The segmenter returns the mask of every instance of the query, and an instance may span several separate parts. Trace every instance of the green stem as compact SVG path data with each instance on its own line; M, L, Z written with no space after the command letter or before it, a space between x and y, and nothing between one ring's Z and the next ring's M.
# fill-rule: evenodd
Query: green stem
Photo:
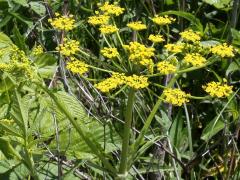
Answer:
M120 163L119 174L118 178L121 179L126 179L127 173L128 162L129 144L130 134L131 130L132 116L134 102L135 92L135 91L132 87L129 92L127 106L125 117L124 131L122 145L122 150Z
M163 92L161 95L154 106L143 127L138 137L133 145L133 154L131 155L135 156L134 155L141 143L144 137L144 136L149 128L151 123L154 118L155 115L159 108L159 107L163 101L164 96ZM168 85L167 84L166 88L172 87L174 83L175 83L179 76L178 75L174 77L170 80L170 81Z
M33 163L32 157L28 151L29 150L25 147L24 149L26 157L25 160L28 167L30 171L31 175L32 176L34 180L40 180L37 172L35 168L34 161Z

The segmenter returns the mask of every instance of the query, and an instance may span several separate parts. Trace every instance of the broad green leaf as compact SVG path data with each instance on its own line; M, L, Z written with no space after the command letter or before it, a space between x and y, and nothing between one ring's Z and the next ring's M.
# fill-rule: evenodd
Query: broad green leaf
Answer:
M202 1L208 4L212 5L218 9L229 10L230 10L230 6L232 5L233 0L204 0Z
M0 49L3 48L5 48L13 45L13 44L10 38L5 34L1 32L0 33Z
M240 45L240 31L237 30L232 28L231 31L232 36L233 40L233 44L238 45Z
M224 128L225 125L223 121L221 120L223 119L221 119L216 122L216 118L215 118L211 121L210 121L204 129L201 136L201 139L205 141L209 141L209 139L215 135Z
M179 16L188 20L189 21L190 21L193 26L194 30L196 30L203 34L203 27L199 19L195 16L190 13L182 11L168 11L160 13L160 15L174 15Z
M240 59L236 59L235 61L231 62L229 66L226 71L226 76L227 76L231 73L232 73L236 71L240 71Z
M28 7L28 1L26 0L13 0L13 2L21 5L25 7Z
M46 9L44 5L40 2L30 2L29 4L31 9L39 15L42 16L46 14Z
M0 149L4 155L7 159L14 159L12 158L16 157L17 154L12 146L8 140L2 137L0 137Z

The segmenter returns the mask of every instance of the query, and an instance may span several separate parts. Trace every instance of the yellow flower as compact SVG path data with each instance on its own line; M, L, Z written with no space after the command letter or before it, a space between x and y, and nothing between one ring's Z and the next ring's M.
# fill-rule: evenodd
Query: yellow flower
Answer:
M158 72L159 70L160 72L160 73L165 75L170 74L175 72L177 68L175 67L177 66L175 66L169 62L167 61L161 61L163 62L159 62L157 65Z
M59 44L59 46L55 49L58 51L63 55L66 56L70 56L76 54L76 51L77 53L80 49L79 48L79 42L75 40L69 40L65 38L64 37L64 42L63 44Z
M181 36L183 40L194 42L199 42L201 38L200 33L198 32L194 32L191 28L190 30L186 30L186 31L180 33Z
M164 41L164 39L162 35L155 35L151 34L148 39L154 43L160 43Z
M43 53L43 49L41 45L38 45L38 46L34 48L32 52L34 54L32 55L38 56L36 55L41 55Z
M190 64L193 66L197 66L196 67L204 65L206 63L206 59L203 57L198 53L189 53L188 55L187 53L183 60L185 63Z
M87 72L88 72L88 65L84 62L77 59L73 57L71 57L71 61L67 62L67 64L66 68L70 70L73 73L77 73L81 75L82 75Z
M211 82L204 86L202 86L205 91L211 95L209 96L221 98L226 97L227 97L232 93L232 89L233 87L228 85L224 83L216 82L212 81L214 82Z
M101 54L104 54L102 55L108 58L113 58L118 56L119 54L116 48L108 48L105 47L101 50Z
M184 103L189 102L188 98L190 95L185 93L185 92L179 89L175 89L169 88L163 91L163 93L165 97L165 101L174 105L178 106L182 106Z
M109 92L109 91L114 89L121 85L123 85L125 81L125 75L123 74L117 73L113 73L113 75L109 78L108 78L101 82L95 85L95 87L101 91L101 92L105 93Z
M75 20L73 19L73 15L68 16L64 15L65 16L60 16L60 14L58 13L54 14L56 15L56 18L50 19L48 19L49 22L55 29L68 31L73 29L75 25L73 24L75 24Z
M164 47L169 51L173 53L178 53L182 52L183 48L184 48L184 44L166 44Z
M149 79L143 76L132 75L132 76L125 77L126 82L126 86L127 85L135 89L141 89L147 87L149 85L148 80Z
M107 24L110 18L110 16L106 15L101 15L97 16L90 16L88 19L88 23L94 25L102 25Z
M152 19L153 22L159 25L166 25L170 24L176 20L176 19L173 18L166 15L164 16L156 16L153 18Z
M233 48L234 47L230 45L229 47L226 43L218 45L217 45L213 47L212 47L210 51L214 54L215 54L223 58L226 57L234 57Z
M142 30L147 29L146 25L141 22L142 21L138 21L136 22L132 22L127 24L127 28L128 27L136 31L138 31Z
M154 56L154 53L155 49L151 47L147 47L144 45L137 42L130 42L129 45L124 45L124 48L129 51L129 60L130 60L136 64L140 64L146 66L147 66L151 73L153 66L153 62L150 58Z
M103 14L109 15L113 15L117 16L121 15L124 11L124 8L121 8L120 5L119 7L117 3L111 4L108 3L110 2L105 2L103 5L99 4L99 9L105 13Z
M103 34L111 34L117 32L119 29L114 25L102 25L100 28L100 32Z

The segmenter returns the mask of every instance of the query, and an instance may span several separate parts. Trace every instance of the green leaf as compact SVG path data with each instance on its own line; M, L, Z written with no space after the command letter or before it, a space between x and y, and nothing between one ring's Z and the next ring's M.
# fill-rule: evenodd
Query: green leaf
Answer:
M44 5L40 2L30 2L29 4L31 9L39 15L42 16L46 14L46 9Z
M5 48L13 45L13 43L9 37L5 34L1 32L0 33L0 49L3 48Z
M240 45L240 31L238 31L235 29L231 28L231 32L233 40L233 44L238 45Z
M227 76L231 73L232 73L236 71L240 71L240 59L236 59L235 61L231 62L229 66L226 71L226 76Z
M226 10L230 10L230 6L233 4L230 4L234 1L231 0L204 0L202 1L208 4L212 5L218 9Z
M174 15L179 16L186 19L191 22L192 25L194 30L198 31L203 34L203 27L199 19L195 16L190 13L182 11L168 11L160 13L160 15Z
M8 140L2 137L0 137L0 149L4 155L7 159L13 159L17 154L12 146Z
M205 141L210 141L208 140L212 138L211 137L215 135L224 128L225 125L223 121L221 120L223 119L221 119L216 122L216 118L215 118L211 121L210 121L204 129L201 136L201 139Z
M28 7L28 3L27 0L13 0L14 3L19 4L25 7Z
M19 49L23 50L25 53L28 51L28 48L26 44L25 43L25 37L20 33L19 29L15 26L14 25L13 32L13 36L14 34L13 38L15 45L17 45Z

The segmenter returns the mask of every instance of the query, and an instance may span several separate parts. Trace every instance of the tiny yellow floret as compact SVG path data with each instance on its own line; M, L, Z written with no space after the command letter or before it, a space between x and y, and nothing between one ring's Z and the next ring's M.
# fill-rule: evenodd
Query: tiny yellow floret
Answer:
M138 31L142 30L147 29L147 26L140 21L135 21L137 22L132 22L127 24L127 28L128 27L136 31Z
M174 73L177 69L176 66L175 66L169 62L167 61L161 61L163 62L159 62L157 65L158 72L159 70L160 72L160 73L165 75Z
M109 58L113 58L118 56L119 54L117 50L117 48L109 48L105 47L100 51L103 56Z
M56 49L56 50L60 52L60 54L64 55L65 56L71 56L77 53L80 49L79 50L79 45L80 43L78 41L74 40L69 40L65 38L64 37L64 42L63 44L59 44L58 48L57 46Z
M209 96L220 98L228 97L233 92L232 90L233 86L230 86L225 83L216 82L212 81L214 82L207 83L207 85L202 86L205 91L211 95Z
M194 32L191 28L190 30L186 30L180 33L181 36L183 40L192 42L196 43L194 42L199 42L201 39L200 33L198 32Z
M176 19L173 18L166 15L164 16L156 16L153 18L152 19L153 22L159 25L168 25L174 22Z
M73 29L75 26L75 21L73 17L73 15L65 16L67 15L62 16L61 17L59 13L55 13L56 17L57 18L49 19L48 20L49 22L55 29L68 31Z
M105 2L103 5L99 4L98 3L99 7L99 8L104 14L109 15L113 15L118 16L122 14L123 14L123 13L125 9L120 7L119 5L118 7L118 3L110 4L108 3L110 2Z
M223 58L228 57L234 57L234 55L233 50L234 52L233 46L230 45L229 47L226 43L222 43L224 44L217 45L211 48L210 50L212 53L217 55Z
M71 57L71 61L67 62L67 64L66 68L72 72L72 73L77 74L83 75L84 74L87 72L88 72L88 65L84 62L73 57Z
M202 56L198 53L190 53L186 54L186 55L183 60L186 64L191 64L191 65L196 67L201 66L205 64L207 60Z
M165 95L165 100L166 102L177 106L181 106L185 103L189 102L188 98L190 95L191 94L187 94L183 91L179 89L175 89L170 88L163 90L163 94Z
M88 19L88 23L94 25L104 25L108 23L110 18L110 16L106 15L100 15L96 16L90 16Z
M101 30L99 31L103 34L111 34L117 32L119 29L114 25L102 25L99 30Z
M160 43L164 41L164 39L162 35L155 35L151 34L148 39L154 43Z
M36 56L39 55L43 54L43 47L40 45L37 46L33 49L32 54Z
M182 52L183 48L184 48L184 44L180 43L182 44L167 44L164 46L167 50L168 51L174 53L178 53Z

